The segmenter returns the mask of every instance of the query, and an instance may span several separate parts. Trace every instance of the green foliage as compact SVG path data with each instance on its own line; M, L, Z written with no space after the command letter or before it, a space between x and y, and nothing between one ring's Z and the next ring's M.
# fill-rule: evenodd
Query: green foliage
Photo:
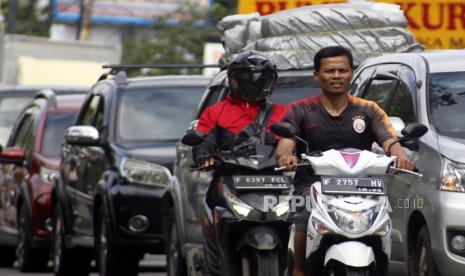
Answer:
M203 48L205 43L210 41L219 42L219 34L216 30L216 23L224 16L235 13L236 9L231 3L237 1L221 1L217 0L210 9L199 7L192 2L188 1L179 9L180 14L184 14L183 19L174 24L169 22L169 17L160 19L153 27L151 35L143 37L137 37L129 29L123 41L123 63L128 64L202 64L203 60ZM154 69L147 73L150 75L173 74L200 74L202 69Z
M15 33L19 34L41 36L48 36L50 24L50 9L48 5L44 7L38 7L39 0L1 0L1 9L3 14L5 18L5 25L7 25L7 18L9 5L8 1L17 1L17 9L15 25Z

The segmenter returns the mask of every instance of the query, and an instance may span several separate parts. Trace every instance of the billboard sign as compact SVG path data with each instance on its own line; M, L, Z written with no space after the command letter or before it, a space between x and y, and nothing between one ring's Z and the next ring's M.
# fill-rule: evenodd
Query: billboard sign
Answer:
M454 0L374 0L377 2L382 2L400 5L408 21L409 29L416 37L419 42L426 46L427 49L444 49L453 48L460 49L465 48L465 2ZM348 2L344 0L239 0L238 9L239 13L251 13L258 12L262 15L273 13L282 10L310 5Z
M185 0L95 0L91 18L92 23L99 24L127 25L130 26L149 26L153 24L157 18L166 17L173 22L185 18L189 15L179 12L178 9ZM80 15L80 1L76 0L51 0L52 14L53 21L73 23L78 22ZM199 5L208 6L208 0L198 0ZM86 0L85 3L90 2Z

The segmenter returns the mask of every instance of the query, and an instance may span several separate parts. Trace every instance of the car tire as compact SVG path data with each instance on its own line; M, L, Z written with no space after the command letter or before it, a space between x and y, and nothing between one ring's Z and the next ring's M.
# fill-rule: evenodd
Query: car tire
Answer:
M0 247L0 267L12 267L14 264L16 257L15 252L15 248L11 247L2 247L4 246Z
M115 244L112 234L111 227L107 214L103 205L101 205L98 212L98 215L96 219L97 227L95 233L95 239L97 258L97 264L100 276L134 276L138 275L139 263L140 259L137 254L129 254L125 248L119 247Z
M65 242L65 232L62 219L61 210L59 206L55 206L53 214L53 220L52 243L52 255L54 275L57 276L88 276L90 271L90 262L92 258L92 251L86 248L67 248Z
M34 248L32 243L33 239L33 233L32 222L28 214L26 205L22 204L19 209L18 224L18 245L16 251L16 255L18 262L18 267L21 272L34 272L45 271L47 268L47 264L49 257L49 253L47 249L38 249Z
M177 225L175 212L174 208L171 208L169 216L166 221L167 225L166 232L166 243L167 264L167 272L168 276L187 276L187 272L186 261L182 254L181 247L179 240L178 228Z
M416 245L414 258L413 259L414 263L413 267L415 267L413 271L415 276L440 276L439 272L433 257L431 246L431 240L429 232L427 226L423 225L420 230L418 234Z

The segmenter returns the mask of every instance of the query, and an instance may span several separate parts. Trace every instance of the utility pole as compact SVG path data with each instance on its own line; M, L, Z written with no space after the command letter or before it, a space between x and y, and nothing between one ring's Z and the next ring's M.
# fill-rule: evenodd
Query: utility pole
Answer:
M17 13L18 1L16 0L9 0L8 2L8 6L7 25L7 33L15 33L16 29L16 17Z
M77 26L76 39L79 40L81 35L81 32L82 24L85 12L85 0L81 0L79 1L80 5L80 13L79 17L77 21Z
M87 41L89 38L91 30L91 20L93 12L95 1L96 0L87 0L87 4L85 7L82 2L85 0L81 0L81 17L80 15L81 20L81 24L79 34L79 40L82 41Z

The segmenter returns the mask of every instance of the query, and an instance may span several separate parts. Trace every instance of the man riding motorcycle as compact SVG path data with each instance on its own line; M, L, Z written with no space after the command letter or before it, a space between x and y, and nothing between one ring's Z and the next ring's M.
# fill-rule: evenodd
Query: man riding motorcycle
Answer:
M267 101L272 93L277 80L277 66L263 54L252 51L248 51L236 55L228 67L227 71L230 94L226 99L206 109L200 117L196 130L206 134L207 141L193 148L193 157L196 164L204 170L211 169L215 161L213 157L217 146L222 150L232 150L246 154L254 154L247 152L253 144L267 144L272 145L276 144L275 136L269 130L270 125L280 121L285 109L283 105L273 104ZM221 275L220 268L218 261L219 251L214 236L208 228L208 225L204 225L204 248L207 270L206 275ZM213 178L206 195L206 202L211 209L220 204L216 184L219 176L214 172Z
M397 167L410 170L414 170L414 163L408 160L402 147L398 142L389 147L397 138L394 130L385 112L376 103L347 95L353 73L353 58L350 51L340 46L332 46L324 48L317 52L314 58L315 69L314 74L315 79L320 82L322 91L321 95L305 99L291 104L283 117L283 121L291 124L297 131L296 135L301 137L307 141L310 151L323 151L331 149L355 148L362 150L371 150L372 145L375 141L382 146L385 152L390 152L393 156L397 156ZM294 260L293 276L305 276L306 235L309 213L306 209L306 205L298 209L295 217ZM279 141L276 155L279 166L285 166L294 171L297 167L298 159L297 157L306 150L298 143L296 155L296 143L293 139L284 138ZM294 180L295 194L308 198L311 184L320 180L307 169L297 170Z

